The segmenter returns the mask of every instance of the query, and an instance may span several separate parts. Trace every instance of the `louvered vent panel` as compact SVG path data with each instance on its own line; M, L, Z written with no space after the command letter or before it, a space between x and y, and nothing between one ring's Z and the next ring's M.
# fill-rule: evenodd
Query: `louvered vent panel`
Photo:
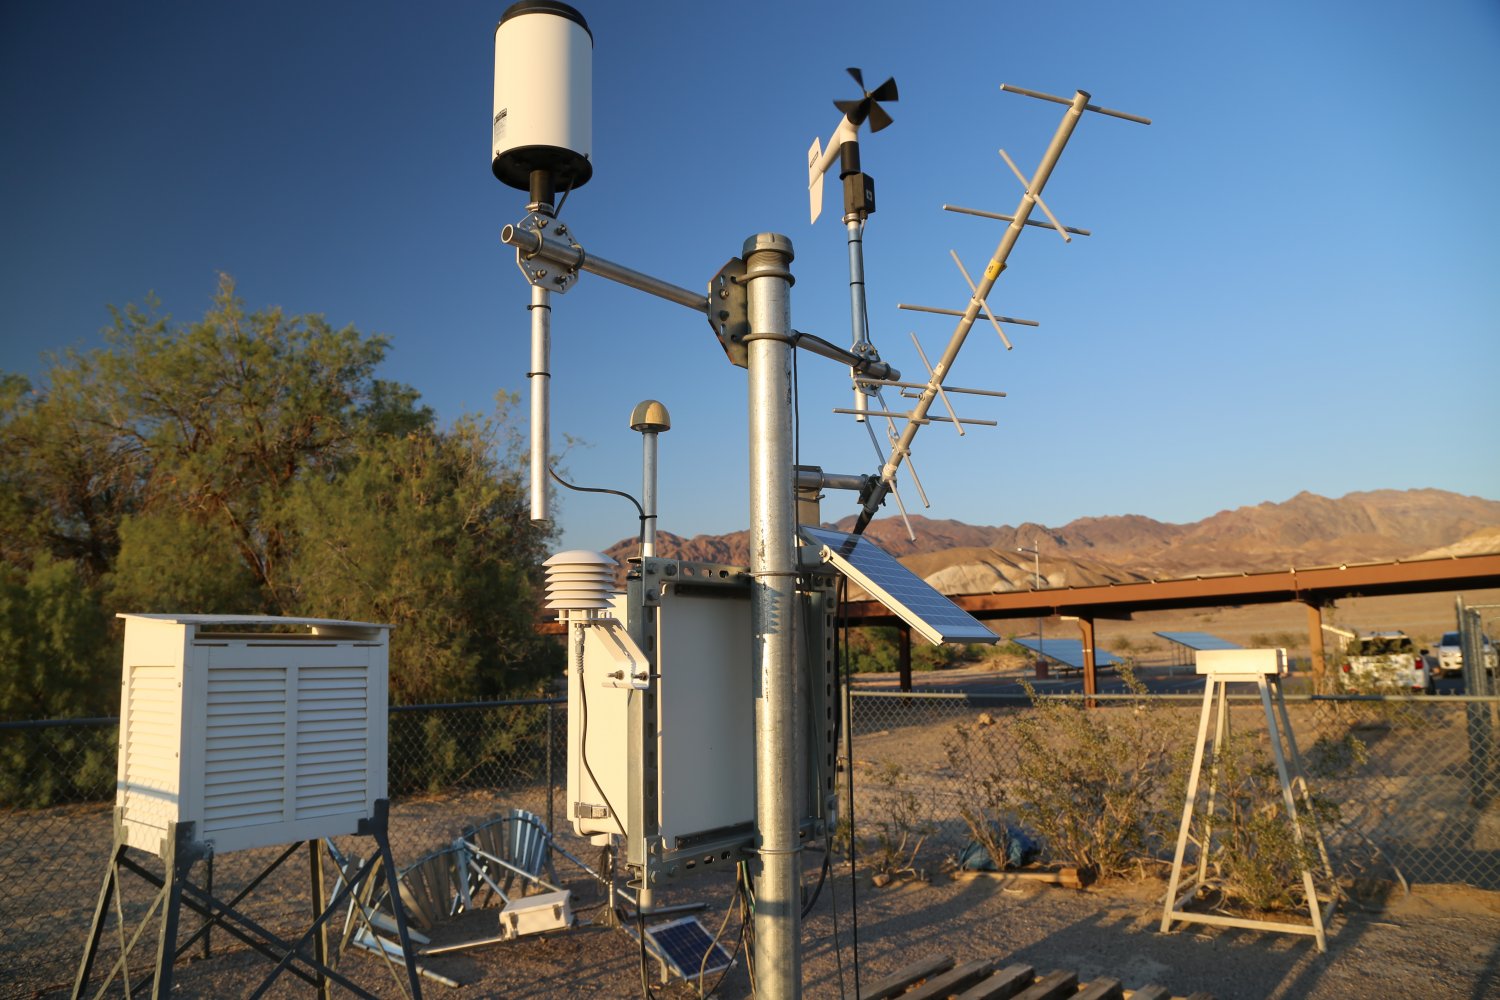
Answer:
M205 833L283 821L286 786L285 761L287 738L287 670L282 667L218 667L208 671L205 734L203 813Z
M168 823L177 818L179 795L180 692L174 666L130 666L125 717L128 721L125 739L125 785L122 803L126 821L138 825L148 825L165 831Z
M367 668L362 665L308 667L299 670L295 769L297 777L295 812L297 820L351 813L362 815L367 805L367 775L369 748L369 709L367 699Z

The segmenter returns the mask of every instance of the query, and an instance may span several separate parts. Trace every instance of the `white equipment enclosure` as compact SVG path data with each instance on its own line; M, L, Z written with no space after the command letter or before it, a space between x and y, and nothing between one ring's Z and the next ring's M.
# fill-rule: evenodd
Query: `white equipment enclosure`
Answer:
M564 610L569 627L569 703L568 812L579 835L623 835L627 842L625 862L652 889L693 872L732 867L754 843L756 810L753 640L750 573L744 567L648 558L632 560L625 594L614 597L612 617L586 617L593 612ZM834 576L815 562L801 589L803 613L789 627L805 637L808 654L799 685L808 692L798 722L799 741L808 747L806 769L796 775L800 838L823 838L833 828L835 803Z
M116 804L125 845L166 857L169 824L196 823L196 838L218 853L353 834L387 792L388 626L358 622L260 616L122 614L125 630Z
M494 113L492 123L492 171L498 179L511 187L528 190L532 170L550 171L553 182L565 188L579 188L591 178L592 36L582 16L570 6L549 0L523 0L508 7L495 31Z

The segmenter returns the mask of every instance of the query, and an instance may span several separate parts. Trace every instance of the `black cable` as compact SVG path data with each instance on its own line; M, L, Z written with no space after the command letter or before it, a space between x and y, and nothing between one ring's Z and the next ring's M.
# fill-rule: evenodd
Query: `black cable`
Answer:
M842 958L842 945L840 939L838 912L838 904L836 890L836 877L830 883L830 905L832 917L834 940L834 952L840 988L840 995L841 999L847 996L843 963Z
M847 578L841 577L840 584L839 605L845 640L842 647L845 670L844 696L846 717L844 729L845 748L847 765L846 774L847 805L849 816L849 863L851 878L851 907L853 970L856 997L860 995L860 979L856 853L854 790L854 763L852 743L853 724L852 713L851 679L848 672L852 669L852 660L848 651L849 622L846 603L847 591Z
M637 509L639 518L644 525L646 518L643 507L640 502L630 494L623 491L608 488L584 487L570 483L563 479L549 465L548 472L551 477L564 487L577 492L607 494L622 497L630 501Z
M729 963L720 975L711 989L703 995L702 1000L711 1000L728 974L733 968L745 939L745 925L742 919L740 925L735 948L730 956Z
M587 757L587 740L589 715L585 679L580 662L579 667L579 689L581 712L580 756L585 772L602 798L611 818L617 826L622 826L619 815L615 810L604 789L592 770ZM582 644L580 640L580 660L582 655ZM620 832L623 836L623 827Z
M642 995L648 1000L655 1000L655 995L652 991L649 984L647 949L645 943L646 933L645 929L644 914L640 904L638 894L636 906L636 919L638 934Z
M830 872L831 864L831 852L825 852L820 871L819 879L810 898L806 902L801 912L801 918L805 919L815 906Z
M796 474L796 469L800 464L800 390L798 353L794 348L791 352L792 374L793 383L792 388L793 404L792 408L794 447L794 481Z
M620 816L614 808L602 784L595 775L588 760L587 749L588 722L589 718L586 680L582 670L582 642L580 638L579 649L580 653L579 672L579 697L581 709L580 752L579 756L586 774L604 800L604 804L616 826L621 826ZM640 965L643 996L648 1000L654 1000L654 994L649 987L645 938L644 918L637 896L636 911L640 952ZM588 490L592 492L618 492L609 490ZM554 472L553 477L563 482Z
M569 181L563 192L561 199L558 202L553 214L555 219L560 217L563 208L574 184L574 180L570 177Z

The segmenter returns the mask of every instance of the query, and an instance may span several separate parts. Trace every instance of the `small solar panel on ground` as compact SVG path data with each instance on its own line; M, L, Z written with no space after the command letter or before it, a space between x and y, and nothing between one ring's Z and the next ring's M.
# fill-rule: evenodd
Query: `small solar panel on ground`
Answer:
M1171 642L1179 644L1193 651L1240 649L1244 647L1237 643L1203 632L1186 631L1180 632L1159 631L1154 634Z
M716 975L730 966L731 958L727 951L712 938L695 917L686 917L645 928L646 935L653 949L667 964L674 973L685 980L696 980L700 975Z
M803 526L799 529L805 541L822 547L822 556L933 644L949 642L994 643L999 636L936 590L869 539L835 530Z
M1066 666L1077 669L1084 669L1083 645L1081 640L1069 639L1042 639L1017 638L1012 640L1018 645L1053 659ZM1119 659L1106 651L1095 649L1095 666L1116 666L1122 663Z

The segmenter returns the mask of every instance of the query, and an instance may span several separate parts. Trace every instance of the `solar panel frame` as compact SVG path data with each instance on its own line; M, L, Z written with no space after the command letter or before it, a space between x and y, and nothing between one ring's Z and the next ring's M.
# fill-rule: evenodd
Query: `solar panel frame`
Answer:
M1158 631L1154 634L1171 642L1179 644L1192 651L1244 649L1242 645L1208 633L1192 631L1171 632L1167 631Z
M820 549L821 558L834 566L865 589L878 601L931 643L996 643L999 636L919 577L870 539L841 531L805 525L798 528L804 540Z
M700 975L716 975L731 966L732 958L726 949L713 938L696 918L689 916L644 928L650 948L668 965L670 970L684 980L694 980ZM705 954L711 955L705 966L703 960Z
M1084 669L1082 640L1049 638L1040 640L1026 638L1017 638L1012 640L1018 645L1056 660L1068 667L1076 669ZM1095 666L1119 666L1123 661L1106 651L1095 649Z

